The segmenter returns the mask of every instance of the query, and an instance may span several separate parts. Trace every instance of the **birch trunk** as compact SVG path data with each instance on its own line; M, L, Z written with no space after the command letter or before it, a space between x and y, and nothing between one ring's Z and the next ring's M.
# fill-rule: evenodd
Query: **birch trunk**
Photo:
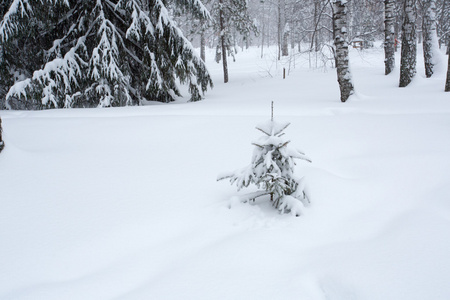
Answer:
M395 64L395 25L394 27L395 21L395 0L385 0L385 18L384 22L385 26L385 40L384 44L385 60L385 75L389 74L394 70Z
M347 0L334 0L333 5L333 24L334 42L336 50L336 59L337 75L338 81L340 88L341 101L345 103L351 94L353 94L354 89L351 78L351 74L349 68L348 43L347 38L346 6Z
M415 9L416 1L414 0L404 0L404 13L402 27L402 36L401 57L400 76L400 80L399 87L405 87L411 82L413 78L416 73L416 55L417 51L416 38L416 30L415 26L416 20L416 13Z
M204 21L201 22L201 26L200 41L200 55L203 62L205 62L206 56L206 41L204 25Z
M226 56L227 50L225 40L225 23L223 13L223 0L219 0L219 4L220 10L219 14L220 30L220 36L222 52L223 71L224 75L224 83L228 83L228 73L227 58L227 54Z
M287 23L286 18L286 1L284 0L280 0L281 16L281 36L282 46L281 53L282 51L282 56L288 56L288 34L286 31L286 27Z
M450 92L450 53L448 56L448 65L446 81L445 90L446 92ZM448 44L448 48L450 48L450 41Z
M425 9L423 19L423 48L425 68L426 77L428 78L433 75L434 63L433 52L435 47L437 47L436 17L436 0L425 0L424 3Z
M288 54L288 47L287 40L285 32L286 24L286 5L285 0L278 0L278 45L279 47L278 60L280 60L281 56L287 56Z
M261 41L261 58L263 58L264 54L264 44L265 40L264 42L265 32L265 22L264 20L262 24Z
M312 44L314 43L314 48L317 53L320 49L319 46L318 33L319 13L320 5L319 0L315 0L314 3L314 25L313 38L311 44L311 49L313 48Z
M450 38L450 0L442 0L440 6L440 11L441 9L439 23L440 33L439 46L444 45L448 45ZM449 49L450 47L447 47L446 55L447 54L449 54Z

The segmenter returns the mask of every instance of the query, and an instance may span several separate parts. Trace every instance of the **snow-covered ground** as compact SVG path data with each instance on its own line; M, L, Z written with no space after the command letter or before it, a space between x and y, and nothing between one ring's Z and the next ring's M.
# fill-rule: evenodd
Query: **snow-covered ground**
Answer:
M450 93L444 93L445 69L443 65L432 79L424 79L422 59L418 59L418 74L409 88L398 88L398 58L396 74L384 76L383 50L377 47L363 52L351 49L352 70L357 93L346 103L340 103L335 69L308 69L309 61L299 57L284 64L289 74L282 80L282 65L271 60L276 55L265 49L266 59L260 59L260 49L255 48L238 54L236 63L230 63L230 83L222 84L221 65L213 63L213 54L209 53L208 64L216 85L203 102L164 104L123 108L54 110L37 112L1 111L6 147L0 155L0 299L86 300L115 299L264 299L347 300L450 299ZM253 126L270 118L270 101L275 101L275 120L292 122L286 132L293 145L305 151L314 163L299 162L296 171L306 177L306 187L312 203L299 218L279 214L268 204L250 205L236 202L233 197L239 193L227 182L215 182L219 173L243 167L251 161L252 149L251 142L260 135Z

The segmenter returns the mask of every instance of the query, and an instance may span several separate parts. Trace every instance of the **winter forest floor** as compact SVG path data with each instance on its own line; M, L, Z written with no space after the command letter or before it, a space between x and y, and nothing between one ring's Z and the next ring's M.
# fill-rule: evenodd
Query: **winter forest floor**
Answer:
M347 300L450 299L450 93L444 93L446 57L431 80L424 77L422 58L418 57L418 75L408 88L398 88L399 56L394 74L384 76L383 49L377 47L366 51L351 50L351 66L357 93L346 103L340 103L335 70L330 68L310 69L308 56L297 57L289 63L275 63L275 53L265 49L265 59L260 59L260 49L253 48L238 54L235 63L230 62L230 83L223 84L220 64L213 63L213 52L208 53L207 62L216 86L202 102L162 104L126 108L53 110L36 112L0 111L3 122L5 148L0 157L0 299L84 300L117 299L260 299ZM299 218L278 214L267 202L256 205L240 204L232 197L241 194L227 182L215 182L219 173L243 167L251 161L253 140L260 136L254 125L270 118L270 101L275 101L275 120L292 122L286 133L293 145L305 151L314 163L298 163L296 173L304 176L311 203ZM286 79L282 80L282 65L289 71Z

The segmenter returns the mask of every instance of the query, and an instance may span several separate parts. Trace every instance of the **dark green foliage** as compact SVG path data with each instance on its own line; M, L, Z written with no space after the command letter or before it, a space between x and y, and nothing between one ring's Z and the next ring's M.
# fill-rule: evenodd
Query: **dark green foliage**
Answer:
M7 90L5 106L12 109L32 109L70 107L82 107L138 105L147 100L166 102L172 101L181 94L177 86L178 81L189 86L190 101L199 101L208 86L212 87L212 82L204 64L196 55L190 43L186 39L173 21L167 10L165 1L157 0L109 0L92 1L72 0L68 1L60 0L53 1L27 0L34 10L25 16L16 13L11 22L18 25L17 29L7 34L0 32L0 36L5 42L3 58L0 62L0 75L3 79L0 88L0 98L4 98ZM199 1L175 1L175 4L190 10L200 18L208 18L208 13ZM11 73L18 74L15 79Z

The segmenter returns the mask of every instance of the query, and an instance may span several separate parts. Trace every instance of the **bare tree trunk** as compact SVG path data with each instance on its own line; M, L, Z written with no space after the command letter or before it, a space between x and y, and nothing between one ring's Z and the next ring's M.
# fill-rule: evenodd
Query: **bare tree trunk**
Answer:
M385 75L390 74L393 70L395 66L395 30L394 26L395 22L395 0L385 0L385 40L384 44L385 60Z
M281 9L281 30L282 52L282 56L288 56L288 38L289 34L286 30L287 21L286 20L286 1L284 0L279 0L280 5Z
M265 22L263 21L261 33L261 58L263 58L264 52L264 45L265 29Z
M338 82L340 87L341 101L345 102L354 91L354 88L351 80L351 76L349 68L348 43L347 38L346 6L347 0L334 0L333 5L333 24L334 42L336 50L336 62Z
M205 56L206 50L206 44L205 31L202 29L200 37L200 55L203 62L205 62L206 54Z
M286 31L286 27L285 25L285 30L283 35L282 44L282 56L287 56L289 55L288 44L289 37L289 33L290 32Z
M448 54L448 67L446 81L445 90L446 92L450 92L450 54ZM450 47L450 42L449 40L448 47L449 49Z
M224 83L228 83L228 74L227 57L226 52L227 52L225 40L225 26L223 14L223 0L219 0L220 12L219 12L220 32L220 36L222 52L223 69L224 75Z
M447 46L450 41L450 0L443 0L443 2L441 8L441 15L440 24L442 36L440 37L440 41L442 41ZM450 54L450 47L447 47L446 54Z
M282 34L282 26L281 7L281 0L278 0L278 5L277 9L278 13L277 35L278 53L278 60L282 59L281 58L281 54Z
M434 62L433 61L433 48L437 47L437 41L436 22L435 18L436 12L436 0L424 0L424 10L422 30L423 32L423 48L425 68L426 77L428 78L433 75Z
M286 27L286 5L285 0L278 0L278 48L279 46L278 60L280 60L281 56L288 56L288 35L285 31Z
M200 58L201 58L203 62L205 62L206 56L206 43L205 30L203 26L204 26L204 21L202 21L200 25L202 28L200 34Z
M315 0L314 3L314 24L313 37L311 43L311 49L313 48L313 44L314 42L314 47L316 52L317 52L321 49L319 47L318 32L317 32L319 20L319 13L320 5L319 0Z
M2 121L0 117L0 153L3 150L4 146L4 142L2 138Z
M396 15L395 20L394 30L395 32L394 36L395 42L394 41L395 52L397 52L399 47L399 35L401 20L401 16L399 16L398 8L397 10L396 8L397 13L394 15Z
M416 9L415 11L416 0L404 0L404 13L402 27L402 36L401 57L400 76L400 80L399 87L405 87L411 82L413 78L416 73L416 54L417 50L416 39L416 30L415 26L416 18Z

